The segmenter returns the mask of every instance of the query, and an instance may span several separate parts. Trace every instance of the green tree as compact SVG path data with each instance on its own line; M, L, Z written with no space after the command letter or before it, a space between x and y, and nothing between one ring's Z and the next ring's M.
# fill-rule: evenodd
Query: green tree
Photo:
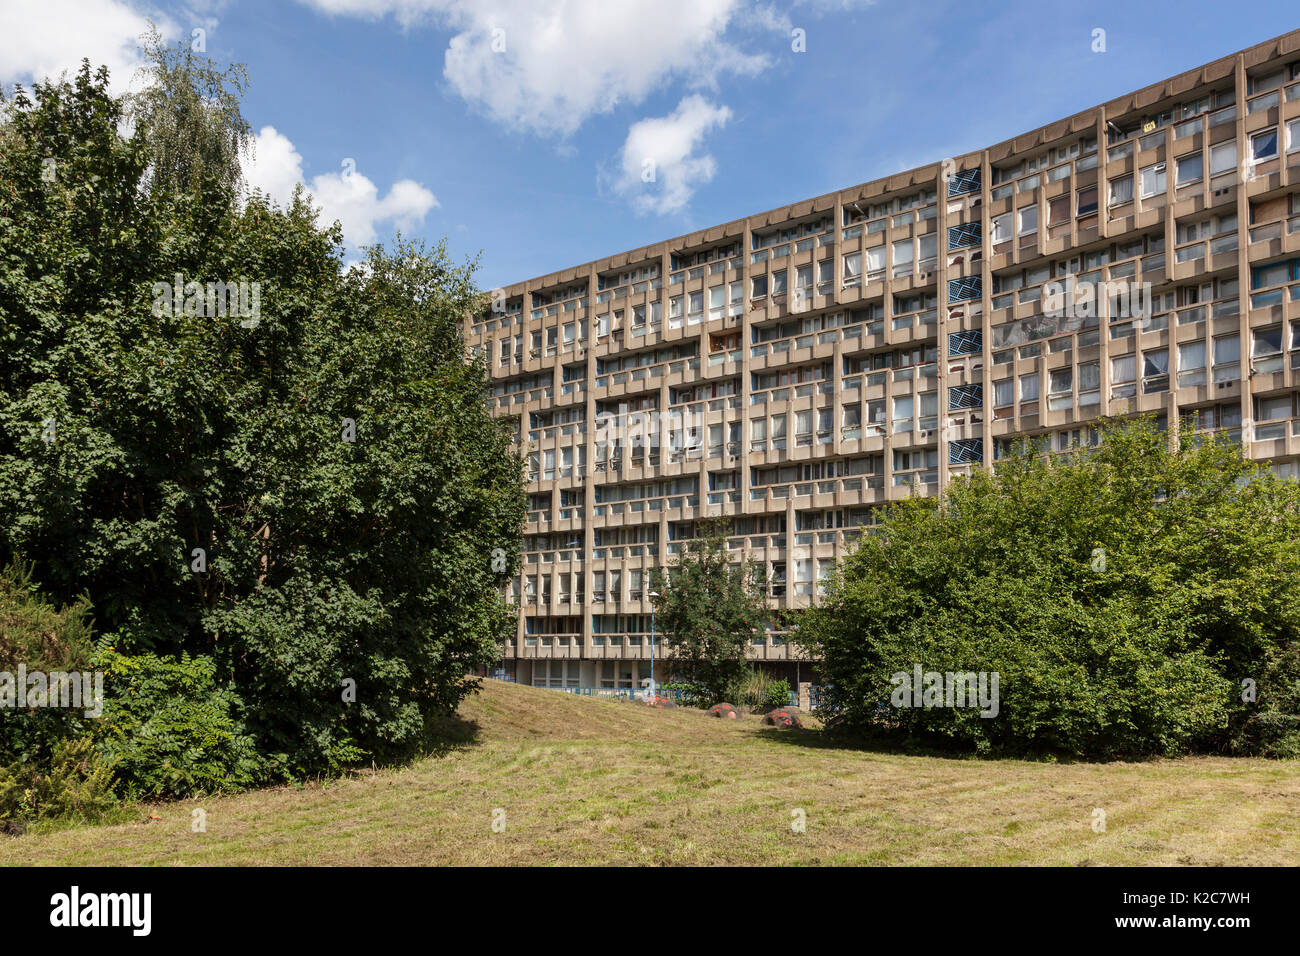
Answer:
M142 132L148 158L147 180L150 189L183 194L194 192L207 180L233 193L242 181L241 157L250 151L254 135L239 106L248 82L246 69L237 63L222 70L207 57L196 53L184 40L168 46L152 24L141 45L146 61L143 88L127 98L127 115Z
M753 637L764 632L767 616L763 571L751 562L729 561L725 523L705 522L700 537L685 543L677 562L667 570L651 569L652 589L660 595L653 599L658 625L671 651L674 676L697 689L693 697L718 703L746 670L745 651Z
M951 486L942 502L918 498L892 507L878 534L864 537L830 583L825 601L808 616L800 633L822 656L832 704L841 722L854 730L989 752L1031 752L1100 757L1182 753L1195 749L1284 754L1296 746L1296 725L1279 711L1294 704L1300 675L1295 653L1300 627L1300 487L1243 458L1227 441L1184 441L1176 450L1150 420L1104 427L1099 448L1041 457L1022 445L1018 454ZM1001 705L995 718L970 708L894 706L895 674L912 674L918 665L926 672L997 672ZM1245 680L1253 681L1258 700L1242 700Z
M345 269L339 228L319 228L314 210L300 198L282 210L260 196L238 205L234 186L220 176L178 176L174 189L144 189L152 159L147 120L125 140L118 131L124 105L107 93L107 75L84 66L75 79L16 91L0 124L0 465L0 561L20 554L34 563L40 586L60 605L88 594L103 644L126 656L156 655L164 681L167 661L212 660L215 686L233 688L242 704L217 703L253 737L271 775L311 773L365 760L399 759L419 746L428 727L473 688L464 675L495 660L514 618L498 587L515 570L524 512L522 464L485 402L485 368L467 360L457 323L485 301L472 282L473 263L452 263L443 245L375 247L359 268ZM255 315L231 314L215 306L210 283L255 283ZM505 572L493 572L494 554L504 557Z

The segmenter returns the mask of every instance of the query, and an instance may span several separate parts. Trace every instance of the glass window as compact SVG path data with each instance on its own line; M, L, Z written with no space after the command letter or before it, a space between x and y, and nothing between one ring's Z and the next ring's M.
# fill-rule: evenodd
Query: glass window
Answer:
M1109 184L1110 193L1109 204L1114 205L1122 204L1133 200L1133 179L1131 175L1111 180Z
M1277 129L1271 129L1252 135L1251 140L1251 153L1253 161L1261 161L1276 157L1278 152Z
M991 222L991 241L995 244L1008 241L1012 238L1012 229L1011 214L1007 213L993 218Z
M1234 334L1226 336L1216 337L1214 341L1213 357L1215 365L1237 362L1240 358L1240 348L1239 335Z
M1201 179L1203 175L1203 159L1200 152L1179 158L1176 161L1176 184L1181 185Z
M1158 163L1140 170L1141 197L1149 197L1166 192L1165 163Z
M1077 213L1080 217L1097 211L1098 193L1096 186L1091 186L1079 190L1077 198Z
M1033 401L1038 399L1039 395L1039 379L1037 373L1030 373L1020 377L1020 397L1021 401Z
M1235 141L1230 141L1210 147L1210 174L1214 175L1234 169L1236 165L1236 146Z
M1014 382L1011 378L994 382L994 406L999 408L1012 405L1014 401Z
M1038 207L1035 205L1021 208L1018 213L1019 217L1019 233L1023 235L1037 231L1038 225Z

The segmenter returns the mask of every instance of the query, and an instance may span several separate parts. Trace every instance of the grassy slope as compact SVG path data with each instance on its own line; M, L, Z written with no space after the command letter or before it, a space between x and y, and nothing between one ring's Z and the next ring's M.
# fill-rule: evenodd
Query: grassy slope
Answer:
M1199 759L1097 765L962 761L826 749L815 731L783 732L762 728L757 717L726 723L694 711L666 712L492 682L461 711L477 728L474 742L408 767L312 786L161 805L151 809L161 820L0 839L0 862L24 864L667 864L848 863L889 864L1295 864L1300 858L1300 763L1255 760ZM207 811L207 833L191 833L191 810L199 805ZM1106 833L1091 831L1093 808L1107 810ZM806 833L791 831L793 808L806 811ZM491 832L493 809L506 810L506 832Z

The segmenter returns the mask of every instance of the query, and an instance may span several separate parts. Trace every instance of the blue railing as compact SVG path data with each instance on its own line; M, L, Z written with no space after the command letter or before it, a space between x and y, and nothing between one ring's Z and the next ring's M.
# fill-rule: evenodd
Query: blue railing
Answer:
M947 192L949 197L955 197L980 190L980 166L955 173L948 181L948 188Z
M962 439L949 442L949 458L950 464L964 464L979 463L983 461L983 440L976 438Z
M953 356L979 353L982 349L982 330L977 329L949 332L948 347L949 355Z
M953 410L960 410L978 408L982 406L982 384L967 384L949 387L949 398L948 407Z
M981 234L980 223L977 221L950 226L948 230L948 247L951 251L980 244Z
M948 285L948 301L953 302L967 301L980 298L982 285L980 275L950 279Z

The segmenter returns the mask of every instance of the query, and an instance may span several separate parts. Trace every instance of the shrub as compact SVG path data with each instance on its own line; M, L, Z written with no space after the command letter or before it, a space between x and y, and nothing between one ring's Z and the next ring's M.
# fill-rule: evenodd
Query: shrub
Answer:
M789 703L789 683L783 678L777 681L772 675L758 667L748 667L727 687L726 696L738 706L752 710L764 712L776 707L786 707Z
M27 687L13 686L16 707L0 707L0 820L17 825L40 821L94 822L115 805L110 768L95 755L90 738L91 722L83 709L23 706ZM21 664L30 672L72 672L89 668L93 648L88 603L83 596L61 610L46 600L34 586L31 565L16 561L0 569L0 668L14 679Z
M830 583L825 601L808 615L800 637L824 658L828 703L845 729L983 753L1023 753L1108 758L1211 750L1282 755L1296 752L1300 624L1300 487L1241 457L1240 449L1225 442L1184 443L1175 449L1149 419L1105 426L1099 447L1061 456L1044 456L1028 448L951 485L943 502L917 497L891 508L876 533L864 536ZM998 715L982 718L979 707L899 706L894 675L911 675L918 666L925 672L998 674ZM1249 676L1257 682L1258 701L1242 701L1241 681Z
M777 708L785 708L790 706L789 699L791 690L787 679L782 678L771 682L766 691L764 702L764 709L769 710Z
M56 821L71 824L83 824L101 821L119 806L113 790L113 775L108 765L97 753L90 738L58 741L49 760L45 762L19 761L0 768L0 821L15 821L19 823Z
M127 656L105 648L97 661L105 671L104 714L97 728L97 744L118 777L121 790L132 798L185 796L244 788L257 783L267 773L241 718L243 705L235 691L218 685L215 663L208 657L165 658L154 654Z

